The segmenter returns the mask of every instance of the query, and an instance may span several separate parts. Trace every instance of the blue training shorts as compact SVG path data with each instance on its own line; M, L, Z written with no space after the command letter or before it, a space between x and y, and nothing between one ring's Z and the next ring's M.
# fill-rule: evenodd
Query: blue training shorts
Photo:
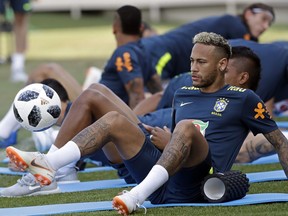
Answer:
M183 168L174 175L170 177L168 181L148 198L153 204L174 203L184 203L199 202L203 202L203 198L201 194L201 184L204 179L209 173L211 166L211 157L210 152L206 159L200 164L194 167L188 168ZM133 178L139 183L144 179L152 168L156 163L160 157L162 153L150 140L149 136L146 136L146 138L142 148L139 153L132 158L123 162L129 171Z
M172 125L172 108L168 108L166 109L160 109L153 112L148 113L144 115L139 115L138 118L142 123L155 127L157 126L161 128L162 128L165 126L166 126L171 129Z
M1 0L0 3L0 13L3 14L4 14L7 7L7 6L12 8L14 12L22 13L26 13L30 11L31 11L31 5L30 0Z

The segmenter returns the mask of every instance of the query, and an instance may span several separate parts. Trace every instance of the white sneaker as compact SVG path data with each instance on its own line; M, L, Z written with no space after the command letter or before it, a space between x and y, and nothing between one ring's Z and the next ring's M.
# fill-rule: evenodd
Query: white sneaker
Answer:
M62 184L77 183L81 181L78 178L77 171L76 169L71 167L72 168L70 168L66 170L64 171L66 172L61 172L61 169L56 172L55 179L58 184Z
M11 82L15 82L13 83L20 82L27 82L28 78L28 76L24 71L23 69L13 69L11 72Z
M12 162L18 167L23 170L27 170L32 174L33 174L37 181L42 185L50 185L53 180L56 172L51 166L47 160L46 155L36 152L27 152L19 150L11 146L6 148L6 152L11 162Z
M43 195L59 193L61 192L55 181L54 181L49 185L45 186L41 186L37 181L36 183L35 177L31 174L29 173L25 175L22 178L17 180L17 183L9 187L3 188L0 192L0 196L3 197L15 197L26 196Z
M137 198L132 195L131 194L129 191L124 190L121 195L116 196L113 198L112 205L114 209L118 211L118 213L124 215L128 215L131 213L132 213L138 209L141 205L137 199ZM146 213L146 208L143 206L145 210L145 215Z

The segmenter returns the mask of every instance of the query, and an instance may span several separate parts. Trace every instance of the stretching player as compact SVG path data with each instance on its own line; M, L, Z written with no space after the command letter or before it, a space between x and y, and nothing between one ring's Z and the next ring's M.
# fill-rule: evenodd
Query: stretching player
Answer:
M259 36L269 28L275 19L275 14L273 8L268 5L260 3L255 3L246 7L241 15L235 16L227 14L220 16L213 16L198 20L181 26L161 35L148 38L143 38L142 41L145 47L148 51L153 56L152 61L153 67L162 78L163 79L169 79L180 73L186 72L190 70L190 66L187 60L190 56L192 46L191 39L198 33L203 31L210 32L214 32L221 35L227 39L243 38L246 40L253 40L257 41Z
M224 76L231 53L231 48L226 40L217 34L202 32L194 37L194 46L191 53L191 68L193 83L193 87L184 87L176 92L174 101L173 130L171 139L162 153L150 140L137 120L131 117L125 112L114 109L105 111L104 115L98 115L99 119L91 125L87 122L91 121L91 114L79 119L79 110L94 112L88 104L82 103L85 97L98 96L95 91L86 91L76 100L62 126L55 143L63 147L45 155L32 152L24 152L12 147L6 148L7 153L20 168L29 170L41 184L48 185L53 179L57 169L78 159L82 156L90 154L112 142L114 143L130 173L139 184L130 191L117 196L113 200L114 207L121 213L126 215L131 213L148 198L153 203L184 203L202 201L200 190L201 183L212 167L215 172L224 172L230 169L241 146L250 128L255 134L262 133L274 145L280 158L281 164L287 176L288 174L288 160L287 155L288 141L268 114L262 101L253 91L225 84ZM71 123L75 121L84 126L85 122L89 125L65 144L66 136L73 128ZM205 127L198 127L202 122ZM106 101L101 99L101 103Z
M150 60L150 55L147 54L140 39L142 34L142 28L141 11L135 7L131 6L123 6L116 11L113 24L113 32L117 43L117 47L105 67L101 78L100 83L105 85L109 88L126 103L133 109L139 102L145 98L145 93L144 88L147 87L152 94L162 90L162 86L161 81L155 70L152 70Z

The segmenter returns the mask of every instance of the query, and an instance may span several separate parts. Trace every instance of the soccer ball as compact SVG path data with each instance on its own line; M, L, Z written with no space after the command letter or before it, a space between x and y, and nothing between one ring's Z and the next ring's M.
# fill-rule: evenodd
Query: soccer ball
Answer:
M34 83L27 86L20 90L15 97L13 104L13 109L16 120L20 123L22 127L30 131L35 131L33 132L42 131L47 129L56 123L60 115L61 111L61 101L57 93L50 87L46 85L39 83Z

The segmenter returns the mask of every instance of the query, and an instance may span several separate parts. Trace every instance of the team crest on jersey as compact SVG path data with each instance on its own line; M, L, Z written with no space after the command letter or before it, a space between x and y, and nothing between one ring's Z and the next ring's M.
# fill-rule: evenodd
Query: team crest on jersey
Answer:
M209 125L209 120L208 122L204 122L200 120L192 120L192 121L196 128L200 131L203 136L205 136L205 132Z
M214 110L219 113L219 112L223 112L226 108L229 102L229 100L225 98L221 98L217 99L217 100L214 106Z

